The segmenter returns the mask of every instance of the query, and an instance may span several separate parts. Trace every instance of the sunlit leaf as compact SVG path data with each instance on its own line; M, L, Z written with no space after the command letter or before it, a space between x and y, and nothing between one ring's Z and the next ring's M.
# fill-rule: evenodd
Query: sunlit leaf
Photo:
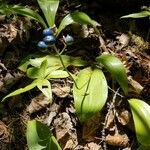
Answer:
M138 13L135 13L123 16L120 18L141 18L150 16L150 11L142 11Z
M40 79L42 80L38 80L37 86L39 89L39 91L40 89L42 93L47 97L51 104L52 100L52 93L51 86L50 82L46 79Z
M59 0L37 0L39 5L42 10L47 22L50 27L53 27L55 24L55 18L56 14L59 4Z
M32 67L27 70L27 76L30 78L35 79L36 78L41 79L46 77L46 70L48 66L48 64L47 60L45 60L41 63L40 67Z
M5 13L5 11L8 15L8 13L13 14L17 14L21 15L26 16L39 22L40 23L46 28L47 26L44 21L43 19L38 13L31 9L24 6L16 5L5 5L2 7L0 7L0 11L1 13Z
M96 58L97 62L98 62L104 65L104 66L111 74L117 81L120 85L125 94L129 93L128 92L128 83L126 71L124 66L120 60L116 57L112 55L108 54L102 54L102 55Z
M61 62L59 56L55 55L46 55L46 56L38 58L32 59L30 59L30 63L28 63L35 67L39 67L44 60L47 60L48 61L48 65L49 67L52 66L56 66L63 67ZM77 66L82 66L86 65L86 62L82 60L82 59L78 57L74 57L65 55L61 55L62 58L66 68L67 67L70 65Z
M3 101L8 98L14 96L15 96L28 91L34 88L35 87L36 87L38 80L34 80L32 83L27 86L23 88L18 89L15 91L9 94L2 99L2 101Z
M67 26L74 23L84 24L96 26L98 25L98 23L90 18L88 15L82 12L75 12L71 13L64 17L61 22L57 31L57 37L61 31Z
M46 77L47 79L54 78L65 78L69 76L67 72L62 70L56 70L54 71L53 71Z
M30 121L28 121L27 125L27 129L26 133L27 143L29 150L61 150L61 149L57 141L53 135L52 134L49 128L45 125L38 121L34 120Z
M80 121L85 121L93 116L93 115L101 110L105 103L107 98L108 90L107 83L104 75L102 71L98 69L97 69L86 68L81 71L80 72L76 80L76 81L78 88L74 85L73 88L73 92L75 107L77 114L79 117Z
M150 139L149 141L150 137L150 105L149 105L143 101L138 99L130 99L129 102L133 117L135 128L137 138L140 143L145 146L150 146Z

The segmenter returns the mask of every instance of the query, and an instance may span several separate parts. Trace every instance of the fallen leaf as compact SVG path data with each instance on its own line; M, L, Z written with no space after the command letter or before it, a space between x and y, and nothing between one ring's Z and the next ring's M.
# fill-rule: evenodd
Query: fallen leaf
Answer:
M129 139L127 135L125 134L121 134L117 133L114 135L107 134L109 135L107 135L105 140L107 144L114 146L125 147L128 145Z

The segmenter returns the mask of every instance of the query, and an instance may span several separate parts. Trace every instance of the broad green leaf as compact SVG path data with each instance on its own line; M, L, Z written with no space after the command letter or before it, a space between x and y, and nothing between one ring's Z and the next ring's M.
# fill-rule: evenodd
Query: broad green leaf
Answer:
M46 77L47 79L54 78L65 78L69 76L67 72L62 70L56 70L54 71L53 71Z
M150 16L150 11L142 11L138 13L135 13L123 16L120 18L141 18Z
M24 6L16 5L6 5L2 7L1 6L0 11L1 13L5 13L5 12L13 14L17 14L21 15L26 16L39 22L40 23L46 28L47 26L44 21L42 17L36 12L31 9Z
M27 143L29 150L61 150L61 148L58 143L54 136L53 135L48 127L40 122L35 120L30 120L32 121L28 121L27 125L27 129L26 133Z
M125 68L122 63L118 58L113 55L107 54L101 54L103 55L99 56L96 58L97 62L98 62L104 65L104 66L111 74L117 81L120 85L125 94L129 93L128 92L128 83L127 76Z
M48 61L48 65L49 67L52 66L56 66L63 67L60 60L59 56L55 55L46 55L46 56L38 58L32 59L30 59L30 63L28 63L35 67L39 67L44 60L47 60ZM82 60L82 59L78 57L74 57L65 55L61 55L62 58L65 65L65 67L67 67L71 65L76 66L82 66L86 65L86 62Z
M37 78L40 79L44 79L46 76L46 70L48 66L48 64L47 60L45 60L41 63L40 67L32 67L27 70L27 75L28 77L33 79Z
M27 86L23 88L21 88L9 94L2 99L2 102L6 99L10 97L15 96L28 91L34 88L35 87L36 87L38 80L34 80L32 83Z
M145 146L141 145L137 150L150 150L150 146Z
M80 120L83 122L90 118L95 114L101 110L105 103L107 99L108 89L106 80L104 75L102 71L98 69L84 68L86 69L81 70L76 80L76 85L77 83L78 89L74 84L73 88L73 92L75 107L77 114L78 115Z
M56 14L59 4L59 0L37 0L40 7L43 12L44 15L49 26L52 27L55 25L55 18Z
M39 90L41 90L42 93L47 97L51 104L52 100L52 93L51 86L50 82L46 79L40 79L42 80L38 80L37 86Z
M98 25L98 23L90 18L88 15L82 12L74 12L72 13L71 13L64 17L61 22L57 31L56 35L58 36L61 31L67 26L74 23L84 24L96 26Z
M150 105L149 105L143 101L138 99L130 99L129 102L133 117L136 133L137 138L140 143L145 146L150 146L150 139L149 141L150 137Z

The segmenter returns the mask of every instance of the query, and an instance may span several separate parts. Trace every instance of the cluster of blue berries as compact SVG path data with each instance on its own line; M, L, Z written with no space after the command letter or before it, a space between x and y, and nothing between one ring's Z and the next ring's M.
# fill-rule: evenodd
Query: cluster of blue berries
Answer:
M44 36L43 40L38 42L37 46L39 47L37 48L44 49L49 48L47 47L56 43L56 39L53 32L50 28L46 28L48 29L44 29L43 32L43 36Z

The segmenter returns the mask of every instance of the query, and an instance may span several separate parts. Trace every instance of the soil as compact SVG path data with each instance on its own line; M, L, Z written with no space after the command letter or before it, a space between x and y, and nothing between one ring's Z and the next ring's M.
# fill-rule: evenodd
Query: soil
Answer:
M100 1L96 0L91 2L81 1L76 0L72 2L68 0L61 1L58 13L58 20L56 24L58 24L61 17L68 13L68 11L73 11L77 10L85 12L92 18L96 20L100 25L99 30L102 34L98 39L92 27L88 26L70 26L63 31L58 40L58 46L62 48L61 39L63 35L70 34L74 36L76 42L66 48L68 49L63 53L73 56L81 56L90 62L97 56L103 52L114 54L124 63L128 76L129 94L125 96L117 84L112 88L112 77L104 70L109 86L109 94L107 102L101 112L95 115L95 116L85 123L81 123L76 115L73 102L72 87L72 82L71 78L52 80L53 103L49 104L46 98L36 89L11 98L3 103L0 103L0 150L27 150L28 148L25 136L26 128L26 124L28 120L35 119L39 120L48 126L52 131L63 150L135 150L138 148L139 144L136 138L133 120L130 108L127 100L131 98L139 98L150 104L150 47L149 43L150 39L149 31L150 19L146 18L140 19L120 19L121 16L141 10L141 6L150 4L146 1L139 2L133 6L134 0L132 2L123 0L119 1ZM24 73L17 69L20 62L25 56L39 51L36 46L41 37L43 28L36 22L25 17L13 15L9 17L0 14L0 87L1 99L9 93L15 90L31 83L31 79L27 78ZM17 4L28 5L34 8L37 8L37 4L35 0L29 1L22 1L12 0L10 4ZM67 68L73 72L79 72L81 68L72 67Z

